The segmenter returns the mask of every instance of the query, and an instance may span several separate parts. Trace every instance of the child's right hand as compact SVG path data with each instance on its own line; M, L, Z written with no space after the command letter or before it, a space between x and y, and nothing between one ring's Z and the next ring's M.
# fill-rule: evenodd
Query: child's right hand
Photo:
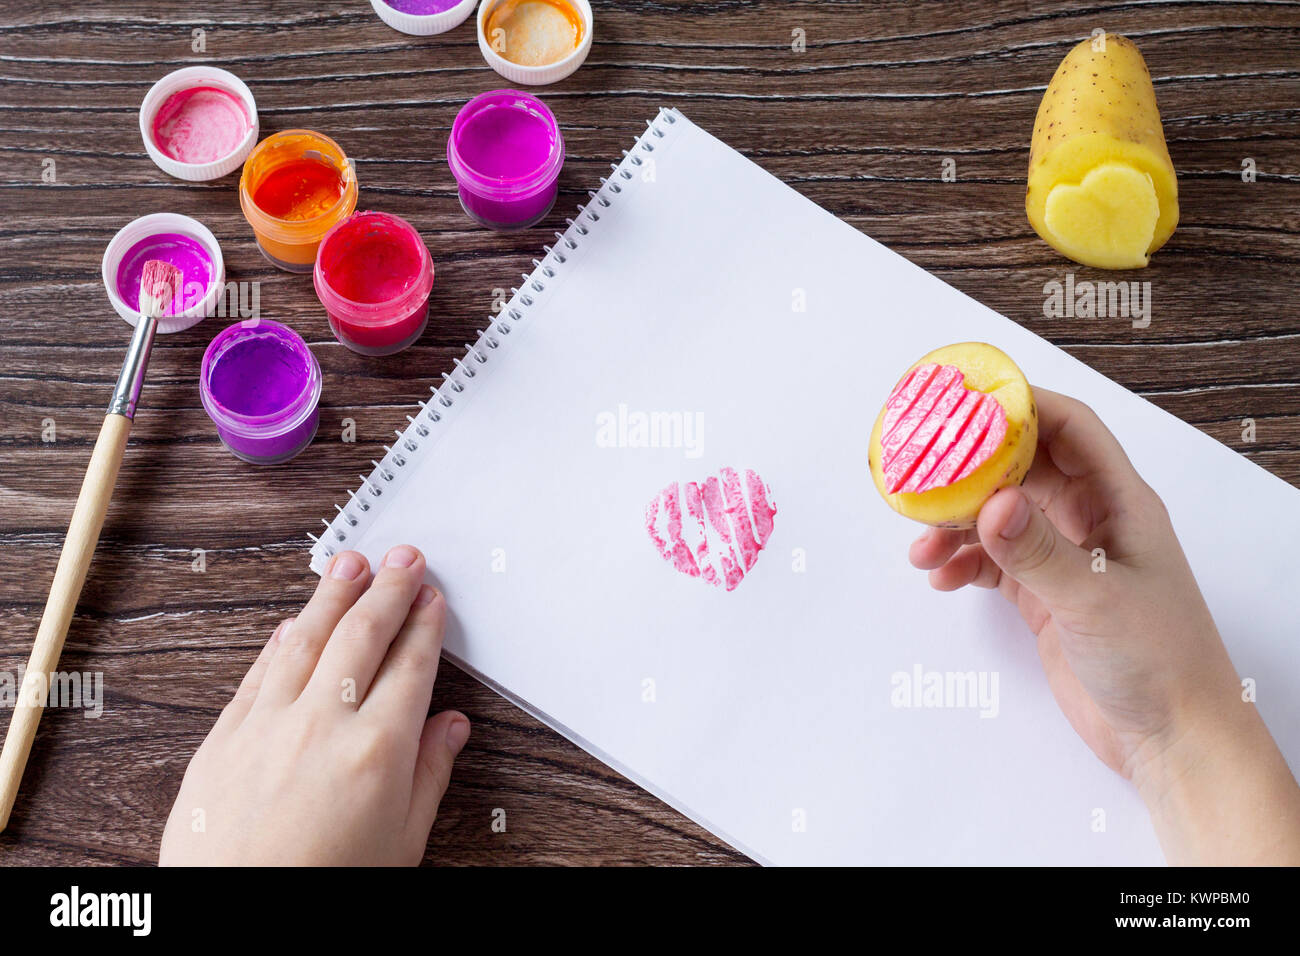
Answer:
M1075 730L1106 764L1136 783L1150 810L1170 862L1300 862L1300 790L1253 706L1242 699L1240 683L1159 497L1139 476L1113 435L1086 404L1036 387L1040 449L1023 487L1000 490L982 508L975 531L929 530L913 544L909 557L915 566L929 571L932 587L946 592L970 585L999 589L1017 608L1038 639L1038 650L1054 695Z

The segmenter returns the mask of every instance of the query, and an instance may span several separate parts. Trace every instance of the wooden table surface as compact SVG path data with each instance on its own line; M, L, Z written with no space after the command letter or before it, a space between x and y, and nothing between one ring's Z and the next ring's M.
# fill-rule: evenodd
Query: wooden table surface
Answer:
M273 626L310 596L306 538L490 314L493 289L509 285L659 106L675 106L831 212L1296 485L1300 472L1300 3L748 2L737 0L597 0L596 40L586 66L541 93L561 121L569 151L556 210L541 227L508 236L477 229L460 210L443 151L454 113L471 95L507 84L482 63L470 21L443 37L410 38L385 27L364 0L262 0L228 3L169 0L6 0L0 11L0 472L0 673L21 674L88 455L130 331L108 306L100 279L100 256L114 231L144 212L173 211L200 218L221 240L230 280L261 282L262 315L288 322L308 339L325 372L322 425L314 445L289 465L248 466L224 451L199 404L196 373L205 344L224 323L219 317L157 343L132 443L63 658L63 670L103 672L106 712L98 721L64 709L46 713L0 858L3 863L151 863L184 767ZM151 82L186 64L212 64L235 71L256 94L263 134L303 125L332 135L357 162L363 206L399 213L417 225L437 260L436 316L419 343L397 357L370 360L335 344L308 278L274 271L259 254L237 204L236 176L196 186L167 178L144 155L136 113ZM1181 226L1139 279L1152 282L1153 322L1143 330L1122 319L1044 319L1044 283L1098 275L1061 259L1032 233L1022 209L1029 134L1044 86L1067 49L1099 27L1132 36L1148 59L1180 183ZM449 665L435 690L435 705L463 709L475 726L428 847L428 862L478 864L741 864L747 859ZM356 420L357 444L341 443L343 418ZM491 831L493 809L507 810L507 832ZM1254 160L1258 181L1242 182L1244 159ZM1244 418L1256 421L1255 442L1243 441ZM955 161L956 181L943 180L944 160Z

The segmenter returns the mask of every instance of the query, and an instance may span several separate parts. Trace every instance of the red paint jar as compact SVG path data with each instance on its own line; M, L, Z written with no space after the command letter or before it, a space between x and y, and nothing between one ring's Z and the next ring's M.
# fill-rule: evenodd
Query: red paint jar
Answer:
M429 299L434 281L434 267L430 253L416 230L404 219L387 213L368 211L356 214L334 226L322 240L314 268L314 285L336 339L353 351L370 356L388 355L402 350L417 340L427 326Z

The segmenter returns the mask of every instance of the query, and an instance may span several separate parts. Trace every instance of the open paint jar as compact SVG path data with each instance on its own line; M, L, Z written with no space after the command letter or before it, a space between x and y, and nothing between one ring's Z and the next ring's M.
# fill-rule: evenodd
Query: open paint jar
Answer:
M336 339L355 352L372 356L387 355L402 350L418 339L427 325L430 295L434 281L434 267L429 251L416 230L406 220L381 212L360 212L336 225L322 240L314 271L314 285Z
M570 75L585 61L591 48L593 33L593 13L589 0L483 0L477 15L478 44L486 62L498 73L512 82L528 85L543 85L556 82Z
M181 270L182 282L173 301L165 305L158 323L159 331L169 333L188 328L215 311L223 289L225 276L222 252L214 235L202 224L187 216L170 213L156 213L133 220L116 233L106 248L101 265L102 279L111 304L122 318L134 325L139 317L139 291L145 263L153 258L167 262Z
M354 168L336 142L321 134L305 130L288 130L271 135L257 145L244 164L239 189L241 207L265 257L282 270L305 273L312 271L318 247L325 233L355 210L358 189Z
M323 385L320 367L303 339L284 324L267 320L228 326L211 341L202 359L200 378L200 396L203 407L216 426L221 441L235 456L253 463L270 464L291 460L313 440L319 422L318 403Z
M216 179L231 173L243 163L256 142L259 128L256 104L248 87L232 73L215 67L197 66L176 70L155 83L143 100L139 115L140 130L147 153L163 171L182 180L201 181Z
M447 149L449 167L458 184L460 202L467 214L481 224L501 232L525 228L540 222L552 208L558 191L558 177L564 161L564 142L555 116L536 96L515 90L498 90L477 95L460 110L452 126Z

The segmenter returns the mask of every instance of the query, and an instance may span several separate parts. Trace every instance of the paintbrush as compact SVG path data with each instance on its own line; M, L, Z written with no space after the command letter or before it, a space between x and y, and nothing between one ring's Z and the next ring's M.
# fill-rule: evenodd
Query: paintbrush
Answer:
M93 556L127 442L160 317L169 305L178 300L183 276L176 266L155 259L145 263L140 288L140 315L120 373L73 512L45 608L0 755L0 832L6 827L42 713L48 699L50 679L58 661Z

